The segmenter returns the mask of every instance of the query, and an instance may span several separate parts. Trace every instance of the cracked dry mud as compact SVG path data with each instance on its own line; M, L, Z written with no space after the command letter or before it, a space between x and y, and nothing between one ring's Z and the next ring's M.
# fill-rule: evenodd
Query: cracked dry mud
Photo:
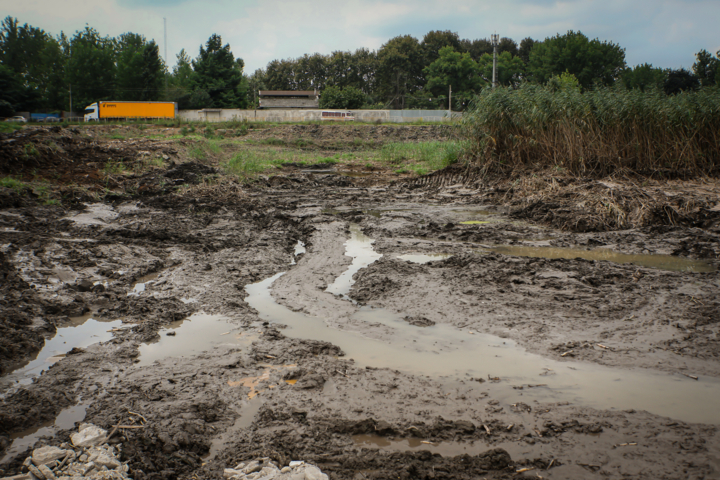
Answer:
M702 226L651 226L615 231L573 233L523 221L501 204L483 204L477 191L457 196L458 186L425 186L288 170L244 187L244 195L229 200L166 194L65 209L28 205L3 208L0 216L2 329L0 426L1 474L16 474L34 441L55 445L67 440L76 420L103 426L132 425L117 437L134 479L220 478L224 467L257 457L269 457L280 466L298 458L314 464L333 479L393 478L720 479L719 343L720 277L717 271L720 234L717 223ZM652 267L668 259L648 256L644 266L578 258L542 258L505 254L496 245L576 248L602 256L600 249L628 255L678 255L690 260L670 270ZM74 342L66 328L91 318L92 335L107 335L101 343L86 338L73 349L48 358L43 374L32 378L21 369L54 334Z

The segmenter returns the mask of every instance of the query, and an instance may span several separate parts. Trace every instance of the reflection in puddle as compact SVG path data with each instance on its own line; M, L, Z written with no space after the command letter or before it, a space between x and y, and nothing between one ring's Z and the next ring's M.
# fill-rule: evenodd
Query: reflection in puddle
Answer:
M449 457L467 454L470 455L477 455L487 451L490 447L486 444L481 442L477 442L472 445L466 443L452 442L431 442L415 438L408 438L390 439L376 435L353 435L352 439L356 446L367 448L375 448L387 451L414 451L427 450L434 454L438 454Z
M57 430L61 429L65 430L74 428L76 422L81 422L85 417L86 410L90 404L79 404L62 410L54 422L47 422L39 426L32 429L10 435L10 438L13 442L6 452L5 456L0 460L0 464L5 463L11 460L16 456L34 445L41 437L48 436L54 436Z
M335 295L340 295L346 298L353 283L353 275L361 269L366 267L382 257L382 254L376 253L372 247L374 241L363 234L360 227L355 224L351 224L350 227L351 236L345 244L346 248L346 256L354 257L352 263L345 272L338 276L332 284L327 287L326 291Z
M139 350L140 356L138 366L149 365L156 361L169 357L188 357L211 349L221 344L238 345L248 345L258 337L236 332L239 328L226 317L219 315L210 315L197 313L184 320L173 322L158 332L161 337L157 341L140 345ZM174 334L168 337L168 333Z
M634 255L618 253L608 249L602 249L586 250L573 248L540 247L520 246L493 246L485 249L496 253L517 256L545 258L552 259L567 259L582 258L588 260L608 261L621 264L633 264L639 266L674 271L702 273L715 271L715 267L703 261L668 255L658 255L638 254Z
M141 277L136 281L131 292L127 294L129 296L138 295L146 290L146 285L152 282L158 278L161 272L158 271Z
M102 321L93 319L91 313L86 316L71 318L71 323L65 327L58 328L54 337L46 341L43 347L34 359L24 366L2 377L0 383L4 388L7 384L16 383L20 385L26 385L31 383L33 378L62 358L68 352L74 348L84 348L99 342L103 342L113 339L112 330L122 327L122 320Z
M202 458L204 462L208 462L215 458L219 452L223 451L233 442L237 441L238 432L251 426L255 416L259 411L263 404L262 400L257 397L244 404L238 413L239 415L234 424L220 435L212 440L211 446L207 455Z
M435 261L446 260L454 255L448 254L407 254L396 257L408 262L414 263L423 264Z
M275 302L270 293L271 284L285 273L280 273L263 281L246 286L248 304L257 310L263 320L288 325L283 334L293 338L308 338L329 342L339 347L361 367L368 366L395 369L418 375L443 376L501 377L500 383L485 384L484 388L492 392L493 397L508 404L520 401L563 402L600 409L644 409L656 414L691 422L720 424L720 409L715 407L720 394L720 379L702 376L698 382L682 376L637 369L616 369L588 363L558 361L529 353L511 340L456 328L444 323L420 329L405 322L402 315L380 308L362 307L351 317L354 322L374 327L376 333L378 324L387 330L380 340L366 337L359 332L329 328L323 319L295 312ZM348 255L352 250L363 260L350 266L348 270L358 271L358 264L370 264L372 240L353 229L353 242L348 241ZM342 287L332 284L336 292L348 292L352 282L352 275L344 275ZM535 385L541 383L542 387L517 390L512 386ZM552 370L554 375L538 377Z
M291 259L291 265L296 265L296 261L295 257L299 255L304 254L306 253L306 249L305 245L302 241L298 240L298 241L294 248L294 253Z

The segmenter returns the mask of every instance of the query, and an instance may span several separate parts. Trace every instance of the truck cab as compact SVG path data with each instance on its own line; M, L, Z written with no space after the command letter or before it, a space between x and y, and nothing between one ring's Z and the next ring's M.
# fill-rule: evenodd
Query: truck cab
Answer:
M99 104L96 102L85 108L84 113L84 122L95 121L99 121Z

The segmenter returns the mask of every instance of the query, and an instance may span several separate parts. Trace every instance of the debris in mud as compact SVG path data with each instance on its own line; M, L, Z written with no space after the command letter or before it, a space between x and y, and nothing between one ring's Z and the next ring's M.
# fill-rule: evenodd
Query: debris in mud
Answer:
M93 480L117 480L130 479L128 464L120 462L121 452L121 444L113 446L105 443L109 438L106 431L92 424L84 424L79 426L79 431L71 435L74 447L66 443L61 444L60 447L52 446L46 446L35 449L22 465L23 473L8 478L16 480L65 480L78 477Z
M407 316L403 318L411 325L422 327L427 327L435 325L435 322L422 316Z
M321 471L318 467L303 461L291 461L287 467L280 468L268 458L266 457L246 463L241 463L232 469L225 469L223 474L224 478L234 480L253 480L257 479L268 480L293 480L297 479L316 480L328 480L328 476Z

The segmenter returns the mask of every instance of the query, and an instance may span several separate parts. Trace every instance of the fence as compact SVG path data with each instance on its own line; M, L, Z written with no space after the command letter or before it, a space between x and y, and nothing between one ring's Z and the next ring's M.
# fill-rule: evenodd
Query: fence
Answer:
M204 109L202 110L182 110L178 111L178 117L186 121L216 122L235 121L285 122L321 121L322 111L353 112L355 121L366 122L398 123L424 121L429 122L442 122L451 120L447 110L369 110L287 109L251 110L229 109ZM460 118L461 114L457 112L452 112L452 120Z

